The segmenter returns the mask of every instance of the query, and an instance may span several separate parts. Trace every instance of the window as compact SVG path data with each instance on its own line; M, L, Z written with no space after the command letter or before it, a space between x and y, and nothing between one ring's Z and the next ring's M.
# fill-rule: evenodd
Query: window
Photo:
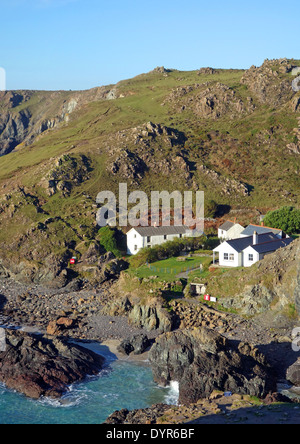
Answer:
M134 233L134 239L138 238L137 237L136 233L135 235Z
M230 254L229 257L229 261L234 261L234 254Z
M234 258L234 254L224 253L224 261L234 261L235 257Z
M164 235L164 240L167 240L167 235Z
M182 234L181 235L180 233L179 238L182 239Z
M134 251L137 251L138 250L138 246L136 245L134 245Z
M148 236L147 239L147 243L150 243L151 241L151 236Z
M254 255L253 254L249 254L248 258L249 262L253 262L254 260Z

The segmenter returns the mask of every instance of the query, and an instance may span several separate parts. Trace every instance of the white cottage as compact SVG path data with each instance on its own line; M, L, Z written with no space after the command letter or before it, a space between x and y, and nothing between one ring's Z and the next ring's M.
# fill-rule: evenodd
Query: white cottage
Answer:
M217 254L219 257L219 265L229 267L242 267L240 266L248 267L261 260L264 256L290 244L294 240L290 238L284 239L279 239L276 234L271 232L264 234L258 234L254 231L253 236L244 237L223 242L218 247L213 250L213 261L215 265Z
M272 253L280 248L283 248L290 244L293 240L291 237L286 239L279 239L269 242L264 243L257 245L252 245L246 248L243 253L244 255L244 267L250 267L255 263L263 259L267 255Z
M183 226L171 226L169 227L142 227L132 228L127 234L127 254L136 255L142 248L151 247L156 245L160 245L168 241L171 241L177 238L189 237L193 237L193 230Z
M235 222L230 221L226 221L225 223L221 225L218 229L218 238L220 239L229 240L238 238L243 231L244 231L244 227L241 225Z

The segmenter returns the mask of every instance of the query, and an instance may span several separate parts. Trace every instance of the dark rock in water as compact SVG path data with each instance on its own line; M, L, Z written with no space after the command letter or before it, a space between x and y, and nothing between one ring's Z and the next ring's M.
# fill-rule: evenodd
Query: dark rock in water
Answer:
M243 394L264 398L268 393L276 391L276 381L271 368L267 363L264 356L255 348L248 344L229 341L224 337L216 332L203 327L195 330L183 330L164 334L158 338L150 351L149 358L152 366L154 378L157 383L167 386L171 381L179 382L180 397L179 401L183 404L195 403L200 399L208 397L214 390L229 391L236 394Z
M151 343L147 336L143 334L139 334L132 337L123 341L118 347L117 350L121 353L128 355L132 353L136 355L143 354L146 350L151 344Z
M0 353L0 381L5 384L8 388L15 390L31 398L38 399L42 396L57 398L61 397L67 390L69 385L76 382L81 381L88 375L97 375L103 366L104 358L91 351L77 345L67 343L57 339L51 340L41 336L36 336L17 331L12 331L6 330L6 350Z

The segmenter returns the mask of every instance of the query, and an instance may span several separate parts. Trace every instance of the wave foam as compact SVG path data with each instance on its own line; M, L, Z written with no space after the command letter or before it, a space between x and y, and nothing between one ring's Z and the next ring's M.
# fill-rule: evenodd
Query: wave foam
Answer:
M171 381L171 382L169 386L169 391L165 399L166 404L173 405L178 405L179 399L179 382L175 381Z

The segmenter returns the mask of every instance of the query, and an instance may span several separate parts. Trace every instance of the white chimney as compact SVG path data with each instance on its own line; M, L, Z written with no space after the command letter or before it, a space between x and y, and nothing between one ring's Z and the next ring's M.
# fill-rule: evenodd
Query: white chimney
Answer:
M258 243L258 235L256 231L253 233L253 245L257 245Z

